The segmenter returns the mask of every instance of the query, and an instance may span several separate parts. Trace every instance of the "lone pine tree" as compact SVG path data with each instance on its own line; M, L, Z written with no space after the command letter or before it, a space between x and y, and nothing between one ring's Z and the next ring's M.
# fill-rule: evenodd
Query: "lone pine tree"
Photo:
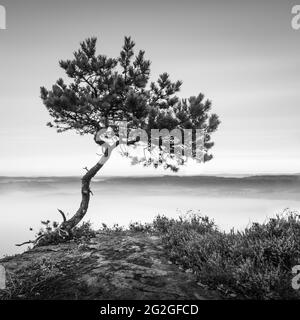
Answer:
M136 56L134 50L135 44L130 37L125 37L124 44L118 58L112 58L96 53L96 38L89 38L82 42L71 60L59 61L60 67L64 69L69 79L68 84L61 78L53 85L51 90L41 87L41 98L53 120L46 125L56 128L58 133L73 130L82 135L89 134L93 136L95 142L103 148L103 154L98 162L83 175L81 191L82 197L80 207L68 221L60 210L64 218L60 228L69 232L80 222L87 212L91 194L90 183L93 178L108 160L111 153L120 143L120 137L118 131L120 121L126 121L128 131L134 129L141 129L150 134L152 129L178 129L182 131L188 129L192 132L192 143L195 148L196 139L195 130L202 129L204 140L203 150L204 162L212 159L209 149L214 145L211 139L211 134L216 131L220 122L217 115L210 113L211 107L211 102L205 99L203 94L185 99L180 99L176 94L180 89L182 81L172 82L167 73L161 74L156 82L149 82L150 72L150 61L145 59L145 52L140 50ZM143 158L138 160L132 156L133 162L142 162L146 165L161 166L176 171L178 167L187 161L187 157L179 157L175 163L170 164L167 159L172 158L172 154L167 155L160 142L159 147L159 161ZM128 146L133 145L140 147L141 141L138 137L127 142L127 151L122 154L130 157L133 147ZM114 144L107 144L108 139L113 138ZM150 149L150 143L145 146Z

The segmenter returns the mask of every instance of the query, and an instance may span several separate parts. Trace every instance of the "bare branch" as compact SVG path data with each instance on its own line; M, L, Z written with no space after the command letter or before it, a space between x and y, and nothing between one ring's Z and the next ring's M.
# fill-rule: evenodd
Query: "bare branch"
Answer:
M20 244L16 244L16 246L22 246L26 244L32 244L36 245L39 241L39 240L45 236L46 235L41 235L34 240L27 241Z
M63 219L63 223L67 221L66 217L63 211L59 209L57 209L60 214L62 215Z
M36 242L34 241L30 241L32 240L28 241L27 241L20 244L16 244L14 245L19 247L22 246L26 244L33 244Z

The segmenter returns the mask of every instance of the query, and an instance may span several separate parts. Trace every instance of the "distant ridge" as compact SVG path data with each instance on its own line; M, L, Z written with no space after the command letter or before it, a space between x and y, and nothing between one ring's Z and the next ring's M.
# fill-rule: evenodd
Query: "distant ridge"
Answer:
M102 184L107 185L111 184L138 185L179 185L188 187L197 186L214 185L223 186L230 185L234 186L259 185L264 186L262 185L274 186L279 184L289 186L300 186L300 175L254 175L242 177L230 177L206 175L188 176L165 175L163 176L137 176L133 177L113 176L96 176L93 181L93 184ZM77 176L57 177L49 176L51 177L10 177L0 176L0 185L11 184L11 185L15 184L28 185L39 185L46 184L50 185L61 184L76 184L80 183L81 177Z
M296 177L300 176L300 173L291 173L293 174L285 173L281 173L279 174L212 174L190 175L148 175L126 176L107 176L99 175L94 178L96 179L100 178L107 179L151 179L182 178L190 178L194 179L199 178L209 178L232 179L246 179L269 178L283 178ZM74 175L70 176L10 176L0 175L0 179L29 179L33 180L44 179L69 179L67 180L81 179L82 176L78 176Z

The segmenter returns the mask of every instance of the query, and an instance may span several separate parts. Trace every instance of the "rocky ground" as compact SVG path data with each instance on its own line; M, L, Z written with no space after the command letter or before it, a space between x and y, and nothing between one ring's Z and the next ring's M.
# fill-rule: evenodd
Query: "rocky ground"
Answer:
M156 299L160 300L169 299L218 299L219 295L215 292L209 290L195 279L194 274L171 263L159 237L145 232L123 232L111 234L99 231L96 236L88 241L77 243L69 243L53 246L41 247L30 250L22 254L0 260L0 264L5 266L7 274L8 289L2 293L2 299L111 299L115 300L124 299Z

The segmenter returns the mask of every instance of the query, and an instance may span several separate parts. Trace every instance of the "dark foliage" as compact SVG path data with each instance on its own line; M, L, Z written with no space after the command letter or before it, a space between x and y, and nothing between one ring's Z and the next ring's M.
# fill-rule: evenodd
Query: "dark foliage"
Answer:
M211 134L217 129L220 122L216 114L211 114L211 102L205 99L203 93L188 99L181 99L176 95L180 89L182 81L172 82L168 73L162 73L156 82L149 82L150 74L150 61L145 58L145 51L140 51L135 55L134 50L135 44L130 37L126 37L119 57L113 58L96 54L96 38L89 38L80 44L80 49L74 52L74 57L70 60L60 61L60 65L65 71L70 80L67 84L63 79L59 79L52 87L52 89L41 88L41 97L50 115L53 119L48 125L57 129L58 133L73 129L80 134L91 134L95 137L100 130L110 128L118 139L118 125L120 121L127 121L129 129L143 129L150 135L151 129L166 129L170 130L201 129L204 133L205 145L203 150L205 162L213 157L208 152L213 145ZM143 158L138 160L133 159L133 163L144 162L144 164L157 166L163 164L168 168L176 170L176 166L183 164L184 158L180 157L176 165L165 165L166 158L162 156L158 162L149 161ZM197 139L194 133L193 140L194 149ZM98 144L104 143L98 140ZM164 153L162 146L160 151Z

